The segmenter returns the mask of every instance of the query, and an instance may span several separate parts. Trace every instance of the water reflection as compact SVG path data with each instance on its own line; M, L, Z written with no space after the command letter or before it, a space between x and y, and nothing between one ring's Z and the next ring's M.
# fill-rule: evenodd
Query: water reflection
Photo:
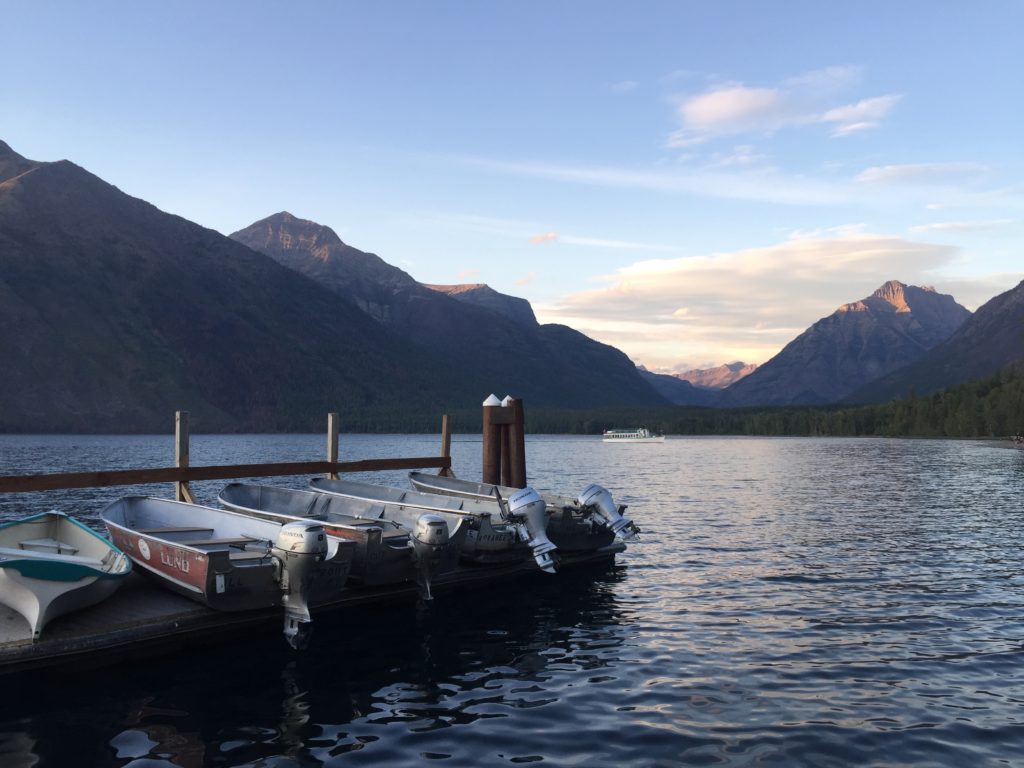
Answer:
M47 691L60 683L60 673L46 673L42 690L29 679L18 678L17 705L0 705L0 724L17 712L24 729L10 735L10 764L29 765L28 750L34 742L45 746L40 753L48 765L77 764L81 748L62 737L69 730L79 738L103 736L104 749L90 751L88 764L126 766L275 765L323 764L344 753L375 747L373 759L387 760L394 749L407 758L397 744L417 736L544 706L559 699L550 682L571 675L583 683L601 681L598 673L614 663L621 641L614 586L623 579L623 568L608 566L563 574L557 583L546 575L498 584L486 591L440 596L429 609L406 600L387 607L364 608L320 617L310 651L297 656L272 635L254 637L239 645L221 645L75 676L75 692L56 703ZM438 758L455 752L450 746L423 750ZM467 736L446 735L429 741L442 746Z

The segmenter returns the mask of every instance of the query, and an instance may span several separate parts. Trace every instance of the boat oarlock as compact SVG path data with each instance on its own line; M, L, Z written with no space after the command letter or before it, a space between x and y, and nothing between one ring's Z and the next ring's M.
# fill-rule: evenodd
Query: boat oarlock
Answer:
M413 549L413 555L417 568L417 585L424 600L432 600L431 581L434 568L440 561L443 554L449 543L450 534L447 522L442 516L432 513L424 513L418 517L410 539L410 545Z
M293 522L282 526L271 552L280 568L279 584L283 593L282 602L285 608L284 619L284 634L292 648L301 649L307 645L311 631L311 619L309 611L309 593L315 574L314 569L317 563L326 559L328 551L327 539L323 526L317 523Z
M550 573L555 573L555 561L552 554L556 549L556 545L549 540L546 530L547 523L546 503L532 487L526 487L507 498L507 514L509 521L515 528L520 538L530 547L537 565L543 570Z
M590 484L576 498L581 507L588 508L604 520L606 525L615 535L619 540L626 541L635 539L640 530L632 521L622 515L626 508L625 504L616 506L610 492L599 484Z

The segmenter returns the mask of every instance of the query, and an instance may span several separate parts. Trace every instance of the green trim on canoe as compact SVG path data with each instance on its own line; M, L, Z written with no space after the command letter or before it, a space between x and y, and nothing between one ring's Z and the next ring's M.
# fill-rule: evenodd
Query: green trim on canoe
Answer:
M88 577L111 578L121 578L128 572L106 573L93 567L81 564L56 560L39 560L26 558L24 559L4 560L0 561L0 567L16 570L26 577L49 581L77 581Z

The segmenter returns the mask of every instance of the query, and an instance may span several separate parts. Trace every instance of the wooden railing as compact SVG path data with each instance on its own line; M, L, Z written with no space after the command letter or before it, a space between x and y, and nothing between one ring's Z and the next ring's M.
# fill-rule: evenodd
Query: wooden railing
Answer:
M192 495L187 483L191 481L214 480L308 474L327 474L335 477L338 473L429 468L438 468L443 474L451 471L449 420L445 415L442 420L441 455L426 457L372 459L338 462L338 414L328 414L328 461L317 461L204 466L189 466L189 436L187 412L177 412L176 417L175 448L176 467L0 476L0 492L10 493L174 482L176 487L176 496L179 500L192 501Z

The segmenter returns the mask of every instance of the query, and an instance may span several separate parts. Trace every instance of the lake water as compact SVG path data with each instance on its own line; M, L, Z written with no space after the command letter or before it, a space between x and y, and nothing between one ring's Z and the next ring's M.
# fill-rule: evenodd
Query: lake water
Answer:
M556 766L778 765L783 766L1024 766L1024 453L991 443L919 440L673 438L660 445L605 445L595 438L537 437L527 440L528 472L535 487L576 492L592 480L607 486L644 530L642 543L619 555L614 565L550 576L539 574L483 592L439 596L430 608L403 602L318 618L311 649L294 654L276 632L103 669L0 682L0 766L105 766L505 765L536 762ZM171 437L0 437L0 473L170 465ZM317 459L324 455L324 436L193 437L192 464ZM0 497L0 517L13 517L54 506L91 520L116 489ZM437 453L435 436L342 436L343 459ZM479 477L480 441L456 436L452 453L458 474ZM220 483L198 485L200 497L212 501ZM378 479L405 486L403 473L382 473Z

